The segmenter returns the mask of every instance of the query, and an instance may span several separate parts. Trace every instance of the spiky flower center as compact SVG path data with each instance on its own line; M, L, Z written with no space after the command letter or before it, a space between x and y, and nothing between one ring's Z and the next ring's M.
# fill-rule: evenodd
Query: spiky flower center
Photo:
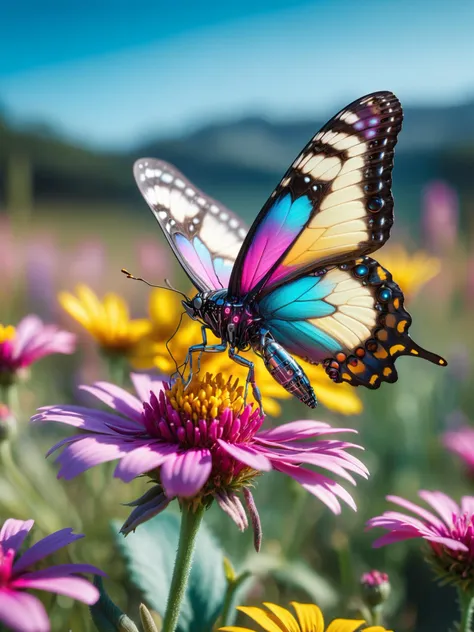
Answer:
M457 551L437 543L429 542L433 553L432 560L441 571L443 579L449 582L458 582L467 586L472 587L474 580L474 516L468 512L460 515L452 514L452 526L438 529L439 535L444 537L448 537L463 543L469 549L466 551Z
M151 392L149 402L143 403L143 419L148 434L165 442L177 444L181 450L204 448L210 450L212 455L213 469L204 493L209 490L223 487L232 489L244 486L258 473L237 461L226 452L220 444L219 439L230 443L247 444L252 442L254 436L261 426L264 419L259 410L244 404L243 387L239 386L238 381L231 378L226 381L221 374L214 376L207 374L204 378L195 377L186 389L180 379L171 387L156 393Z
M224 380L221 374L214 376L207 374L204 378L195 377L186 388L180 379L172 387L158 393L158 397L152 391L149 402L144 402L144 423L149 434L167 442L179 443L182 448L203 447L211 449L217 447L219 439L234 443L249 443L264 421L263 417L258 410L253 410L252 405L244 405L243 388L238 384L238 380Z
M15 337L16 331L14 326L10 325L3 326L5 325L0 324L0 344L1 344L9 340L11 340Z
M166 393L172 406L180 415L195 422L202 420L210 421L216 418L226 410L230 410L236 416L244 409L243 387L239 385L239 379L232 381L232 375L226 382L221 373L214 376L207 373L204 379L195 376L186 388L182 380L178 380Z
M15 555L15 551L13 549L9 549L5 551L0 543L0 588L6 585L10 579L12 570L12 567Z

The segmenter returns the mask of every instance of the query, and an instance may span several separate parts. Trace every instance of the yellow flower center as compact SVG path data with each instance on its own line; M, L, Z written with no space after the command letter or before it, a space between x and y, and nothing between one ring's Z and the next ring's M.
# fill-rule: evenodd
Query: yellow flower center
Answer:
M182 380L178 380L166 393L174 409L179 413L183 413L194 421L203 420L209 421L217 418L225 409L231 409L236 416L244 408L243 387L238 385L238 378L232 383L232 375L226 382L220 372L215 377L207 372L204 380L195 375L186 390Z
M12 340L15 336L16 332L15 327L14 327L10 325L5 326L1 324L0 325L0 343L2 343L8 340Z

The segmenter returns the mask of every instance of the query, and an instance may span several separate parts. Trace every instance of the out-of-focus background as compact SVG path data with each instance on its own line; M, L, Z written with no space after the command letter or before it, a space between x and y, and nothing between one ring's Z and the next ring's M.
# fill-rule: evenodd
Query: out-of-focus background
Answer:
M79 333L79 352L71 359L48 359L23 390L21 432L26 437L20 460L46 473L36 445L48 447L57 430L29 429L25 424L38 405L75 399L76 384L107 375L86 336L58 304L57 293L84 283L100 295L113 290L128 299L133 316L147 315L148 289L120 275L123 266L160 284L166 276L185 291L189 288L134 183L131 166L137 157L153 156L172 162L203 190L224 202L250 223L296 154L327 119L352 100L374 90L393 90L404 104L405 120L396 154L394 182L396 221L391 240L379 255L407 294L407 305L415 320L411 332L418 342L448 358L447 370L406 358L399 361L400 382L373 392L358 392L364 412L348 416L322 406L314 413L293 402L285 402L281 419L316 418L358 429L372 479L354 491L360 511L333 517L312 498L300 499L294 488L269 475L256 492L267 539L261 559L262 578L249 600L315 600L335 614L350 614L359 574L372 566L390 572L394 590L389 612L394 630L421 632L447 628L455 613L454 593L432 584L418 547L401 544L373 552L374 533L363 533L364 521L388 508L383 496L397 493L415 501L418 488L440 489L455 496L474 492L474 484L455 457L442 448L442 433L474 419L472 372L474 297L474 80L472 76L474 4L436 0L352 3L347 0L305 1L134 3L104 0L100 3L23 2L1 7L0 26L0 322L11 324L30 311ZM109 519L128 515L118 504L134 497L122 483L101 489L108 497L99 516L81 511L89 486L76 483L61 485L63 496L72 500L78 525L87 535L83 556L111 574L112 591L124 609L134 604L107 540ZM250 536L237 534L227 519L211 509L209 521L236 566L244 565L251 547ZM58 631L72 611L70 601L59 599ZM303 502L302 518L292 523L292 509ZM287 560L276 573L275 560ZM72 629L89 629L85 620ZM0 501L9 494L0 488Z

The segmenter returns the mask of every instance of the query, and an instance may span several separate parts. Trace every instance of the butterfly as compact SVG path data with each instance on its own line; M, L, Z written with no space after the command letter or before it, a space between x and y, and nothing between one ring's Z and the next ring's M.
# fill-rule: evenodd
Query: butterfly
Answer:
M341 110L309 142L284 175L248 231L239 217L198 189L175 168L163 161L143 158L134 164L134 175L139 188L160 225L170 245L198 293L182 303L188 315L202 324L202 341L188 349L189 381L193 374L195 354L227 352L234 361L248 368L246 387L251 383L256 401L262 406L252 361L241 352L252 348L278 383L313 409L318 402L309 380L294 356L315 364L321 363L332 380L375 389L383 382L396 382L395 360L402 355L416 356L445 367L445 359L418 346L407 334L412 321L404 306L404 295L388 271L369 255L387 242L393 222L392 172L394 152L404 113L395 94L385 91L366 95ZM210 329L221 343L209 345L206 338Z

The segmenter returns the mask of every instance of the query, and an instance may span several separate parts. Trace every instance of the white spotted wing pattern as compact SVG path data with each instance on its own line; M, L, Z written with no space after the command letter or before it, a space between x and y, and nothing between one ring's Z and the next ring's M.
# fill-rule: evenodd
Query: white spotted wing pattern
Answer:
M191 280L199 291L208 291L227 288L232 268L248 229L237 215L199 190L174 167L166 162L150 158L144 158L137 161L134 166L134 173L137 184L163 231L175 254Z

